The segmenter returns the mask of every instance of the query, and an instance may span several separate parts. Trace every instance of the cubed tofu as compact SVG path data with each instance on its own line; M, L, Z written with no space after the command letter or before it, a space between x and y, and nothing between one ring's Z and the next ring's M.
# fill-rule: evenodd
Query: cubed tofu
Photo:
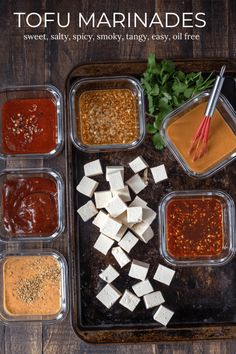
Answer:
M94 193L95 201L95 202L97 209L101 209L106 207L107 203L112 199L112 195L111 191L99 191Z
M169 286L173 278L174 277L175 271L167 267L160 264L159 264L153 278L154 279L160 282Z
M129 163L130 168L132 169L134 173L137 173L143 170L148 167L148 165L146 161L144 160L142 156L138 156L138 157L134 159L134 160Z
M132 286L132 288L135 293L138 297L141 297L152 292L153 292L153 288L149 280L147 278L146 280L139 282Z
M111 191L113 191L120 190L124 188L124 182L123 175L121 171L117 171L109 175L109 182Z
M99 159L98 159L84 165L84 172L85 176L92 177L90 176L95 176L103 174L102 167Z
M105 221L100 230L103 233L108 236L112 238L116 236L118 234L122 227L122 223L119 222L113 219L112 217L108 216L107 217Z
M125 307L132 312L133 312L135 308L136 308L140 301L140 298L135 295L128 290L125 290L125 291L122 297L119 302L121 305Z
M109 309L113 306L116 301L122 296L121 292L112 285L111 284L107 284L98 294L96 297L99 301Z
M153 230L152 229L149 225L144 222L140 222L142 223L135 224L132 228L132 231L137 235L139 239L143 241L144 243L148 243L154 236Z
M103 234L100 234L94 245L94 248L103 254L106 255L110 249L113 245L114 244L114 240L110 239L110 238Z
M96 216L92 222L92 224L93 224L99 228L100 229L101 229L105 222L107 217L107 213L102 210L100 210L98 214Z
M146 224L151 225L154 220L156 219L157 213L153 210L147 206L143 208L143 220Z
M162 165L151 168L151 172L155 183L157 183L168 178L166 170L164 164L162 164Z
M167 326L167 325L174 314L174 312L162 305L161 305L155 313L153 317L155 321L156 321L163 325L163 326Z
M119 275L119 274L112 265L108 265L106 269L102 271L99 275L100 278L104 280L104 281L108 283L112 283Z
M122 226L117 234L118 235L108 236L118 242L120 241L127 230L127 226L126 225L122 225Z
M128 202L131 201L131 197L130 195L129 188L130 187L126 186L125 187L121 189L116 191L112 191L113 198L114 197L118 195L124 202Z
M113 247L111 251L111 252L116 260L120 266L122 268L131 261L127 254L118 246L119 247Z
M138 174L133 175L130 179L126 181L126 183L133 191L136 194L140 193L147 185L143 180Z
M112 217L117 217L123 213L127 208L127 206L123 200L118 196L114 196L107 204L105 208Z
M160 305L165 302L165 301L161 292L160 291L156 291L149 294L144 295L144 297L143 297L146 309L148 309L159 306Z
M128 223L127 217L127 213L126 211L124 212L116 218L116 220L127 226L129 228L133 227L134 224L130 223Z
M78 185L77 184L76 190L81 193L91 198L93 195L98 186L98 182L88 177L84 176Z
M138 196L136 196L134 200L129 204L129 207L141 207L143 208L147 206L147 202Z
M134 236L132 232L128 231L120 241L118 244L120 247L128 253L130 252L133 247L137 244L138 240L138 238Z
M146 278L150 265L147 263L137 260L134 259L132 262L129 273L128 275L133 278L138 279L144 281Z
M93 202L90 199L89 201L78 209L77 212L83 220L85 222L92 218L94 216L98 213L98 211L95 206Z
M124 178L124 166L107 166L106 169L106 181L110 182L109 181L109 175L115 172L116 172L120 171L122 175L123 180Z
M132 223L135 224L141 222L143 218L143 211L142 207L128 207L127 210L127 219L128 223Z

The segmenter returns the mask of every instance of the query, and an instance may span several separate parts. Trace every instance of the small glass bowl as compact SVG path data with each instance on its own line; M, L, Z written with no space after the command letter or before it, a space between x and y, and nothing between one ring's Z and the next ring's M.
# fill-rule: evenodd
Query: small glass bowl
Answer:
M1 172L0 175L0 183L1 199L3 195L2 191L4 184L8 178L18 178L43 177L51 179L56 182L57 188L57 204L58 218L57 229L53 231L53 233L48 235L42 236L35 234L26 235L22 233L23 234L12 234L5 229L3 220L4 216L3 204L1 201L0 208L0 242L6 243L11 242L35 242L39 241L44 242L52 241L61 235L64 230L65 225L64 196L64 183L62 178L60 174L54 170L45 168L44 169L26 169L12 170L8 169Z
M187 174L192 177L200 178L201 179L206 178L214 174L236 159L236 147L234 152L223 159L219 160L218 162L211 166L203 172L197 172L190 168L186 161L177 148L168 135L167 130L171 123L179 119L186 113L197 106L203 102L207 102L209 98L210 91L205 91L194 97L185 103L175 110L168 114L162 123L160 130L161 135L168 148ZM220 95L217 105L217 109L230 127L236 135L236 123L235 112L233 108L226 98L222 95Z
M160 246L160 252L165 261L171 265L178 266L209 266L224 265L232 259L235 253L235 207L233 199L225 192L218 190L199 190L197 191L193 190L191 191L177 191L169 193L161 200L159 207L159 224ZM174 258L168 250L168 242L167 237L168 230L167 209L169 202L178 199L198 198L201 197L216 197L221 201L223 217L223 229L224 237L222 250L221 254L214 256L205 256Z
M127 150L135 148L141 144L144 139L146 130L144 102L144 95L143 90L139 82L136 78L129 76L117 76L115 77L95 77L78 80L72 86L69 94L70 110L71 138L74 145L79 149L85 152L91 152L114 151ZM76 108L76 100L78 100L82 93L89 91L100 90L108 90L110 89L127 89L131 91L136 99L137 109L137 121L139 129L138 135L136 139L130 143L126 144L92 145L85 145L82 141L82 137L78 135L79 114Z
M51 324L55 323L60 322L65 319L68 312L68 304L69 300L68 291L68 270L67 263L63 255L56 251L48 249L43 250L39 251L34 249L30 250L12 251L6 251L0 254L0 315L0 320L6 325L15 325L30 322L31 324L39 322L42 322L46 324ZM60 309L57 314L33 315L18 315L9 313L5 307L4 300L4 288L5 284L4 279L4 265L8 257L24 257L26 256L51 256L55 258L60 266L61 271L60 304Z
M31 99L46 98L50 99L55 103L57 114L57 126L56 147L51 151L47 153L33 153L11 154L7 153L3 151L2 134L2 118L0 121L0 158L7 159L5 158L18 159L31 159L46 158L50 158L58 154L61 150L63 146L63 99L62 95L58 89L52 85L47 85L43 86L35 85L36 86L31 86L11 87L0 90L0 109L1 115L4 104L8 101L14 99Z

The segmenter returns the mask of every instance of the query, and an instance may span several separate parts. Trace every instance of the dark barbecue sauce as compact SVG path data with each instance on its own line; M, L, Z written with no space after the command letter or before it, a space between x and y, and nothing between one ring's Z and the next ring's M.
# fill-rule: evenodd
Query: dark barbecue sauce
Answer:
M57 229L58 223L57 192L57 188L56 181L50 178L42 177L28 177L26 178L12 178L7 179L3 187L3 194L2 198L3 206L3 217L5 230L14 236L20 235L37 236L47 236L53 233Z

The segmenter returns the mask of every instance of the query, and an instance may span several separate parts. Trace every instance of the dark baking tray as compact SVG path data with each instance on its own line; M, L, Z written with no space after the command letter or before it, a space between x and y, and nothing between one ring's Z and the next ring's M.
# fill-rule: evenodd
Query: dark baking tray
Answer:
M143 304L139 305L135 311L131 313L117 303L109 310L98 302L96 295L104 285L103 281L98 277L100 270L110 263L119 268L111 255L104 257L92 248L99 233L97 228L90 222L83 223L76 212L79 207L89 199L76 192L75 188L83 175L83 165L87 162L100 157L103 167L110 165L125 165L138 155L144 156L149 165L153 166L164 163L167 169L169 179L157 185L150 180L147 188L140 193L140 197L144 198L153 209L157 210L160 199L167 193L174 190L199 189L221 189L230 193L236 202L236 171L234 163L212 177L201 181L188 177L166 148L163 152L155 151L148 136L144 143L138 148L132 151L111 153L87 154L76 149L69 140L68 145L68 165L70 232L71 282L71 317L74 330L83 340L93 343L138 342L148 341L155 342L225 338L236 338L236 288L234 284L236 277L236 258L225 266L214 267L176 268L176 275L170 287L152 281L154 288L162 290L168 306L176 312L167 329L159 326L152 318L153 310L146 310ZM69 90L75 79L92 76L129 74L139 78L147 64L143 62L132 62L130 63L99 63L82 65L76 68L70 73L67 83L67 105ZM236 70L236 62L228 59L189 59L187 60L175 60L177 67L186 71L201 71L206 73L214 70L218 71L222 64L227 64L227 78L224 85L223 92L236 109L236 83L234 77ZM153 275L158 262L164 263L159 254L158 222L156 219L152 225L156 235L147 245L139 243L130 253L131 257L151 263L150 280ZM127 276L129 264L121 270L121 276L113 283L121 292L134 283ZM98 178L100 190L109 188L103 178Z

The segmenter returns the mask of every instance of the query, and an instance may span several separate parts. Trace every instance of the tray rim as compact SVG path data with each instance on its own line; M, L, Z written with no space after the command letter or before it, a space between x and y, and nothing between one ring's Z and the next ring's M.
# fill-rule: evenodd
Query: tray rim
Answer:
M201 340L213 340L232 339L236 338L236 323L227 325L208 324L203 326L200 324L195 326L187 327L184 325L178 328L155 327L147 329L137 328L114 328L100 329L96 330L80 326L73 315L73 309L75 304L75 300L73 294L76 287L75 260L74 249L76 238L72 231L71 214L72 207L69 202L67 204L67 211L69 218L68 228L69 236L69 251L70 259L69 264L70 296L70 322L76 335L86 342L93 344L114 344L137 343L137 339L141 343L164 343L180 341L185 342ZM77 70L90 69L95 66L104 67L132 65L145 65L148 61L140 60L125 60L127 61L117 60L111 61L107 61L83 62L73 68L69 73L66 80L65 90L66 122L66 126L67 132L69 132L68 105L68 95L70 87L70 83L72 79L78 78L89 77L86 75L78 75ZM236 59L231 57L206 57L200 58L168 58L175 62L177 66L183 64L190 63L202 65L212 65L219 66L223 63L228 63L227 73L236 73ZM70 156L72 156L72 142L69 136L66 140L67 167L66 171L67 179L67 185L68 201L72 199L72 185L69 185L68 181L71 181L72 172ZM117 337L117 332L123 335L122 340L120 335ZM102 74L99 73L92 76L99 76ZM141 335L146 336L144 341ZM128 75L133 75L133 73L125 73ZM162 60L160 57L156 60Z

